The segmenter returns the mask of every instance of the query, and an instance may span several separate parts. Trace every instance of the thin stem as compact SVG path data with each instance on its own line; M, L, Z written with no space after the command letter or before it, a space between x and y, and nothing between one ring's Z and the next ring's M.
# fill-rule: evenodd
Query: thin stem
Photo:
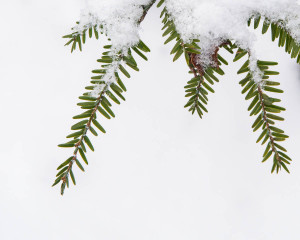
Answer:
M107 82L104 88L101 92L99 96L96 100L96 104L86 125L85 124L85 129L78 141L75 145L75 149L73 153L73 157L71 161L70 161L67 169L64 175L61 179L64 185L67 181L68 175L69 175L73 165L77 158L78 152L86 135L91 126L91 124L95 116L97 110L100 104L101 104L102 98L106 92L109 87L109 85ZM138 21L138 25L142 24L141 23L145 18L149 10L153 5L156 1L157 0L152 0L148 5L142 6L144 11L141 17Z
M101 92L99 96L96 101L96 104L87 123L84 131L81 137L77 143L75 145L75 149L73 153L73 157L69 164L68 168L64 177L62 177L62 181L65 182L66 182L67 175L68 176L74 162L77 158L78 151L81 145L83 140L86 135L88 130L90 129L91 123L94 118L96 112L98 108L101 103L102 98L108 88L108 83L107 83L104 88Z
M203 73L201 76L201 73L195 65L191 58L190 59L190 60L193 66L189 65L189 68L193 71L195 78L200 77L200 80L198 84L196 90L197 88L196 97L194 101L194 103L195 107L198 101L199 95L198 95L203 82L204 82ZM197 73L196 71L195 69L197 69Z
M266 125L266 126L268 133L269 138L271 143L271 146L272 150L275 154L276 159L280 162L281 162L281 160L279 156L276 148L274 144L274 139L272 135L271 136L271 131L269 121L268 123L266 114L265 105L263 99L263 91L260 85L259 84L257 85L258 89L259 97L262 108L263 115L263 119Z
M142 21L143 21L149 10L153 5L156 1L157 0L153 0L147 5L142 6L144 11L143 12L142 16L141 17L138 21L138 25L140 25Z

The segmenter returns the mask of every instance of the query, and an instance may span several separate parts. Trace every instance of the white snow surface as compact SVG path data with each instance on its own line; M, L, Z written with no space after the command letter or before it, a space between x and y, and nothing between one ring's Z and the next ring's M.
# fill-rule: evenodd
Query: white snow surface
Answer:
M86 26L94 25L103 26L104 34L105 32L112 42L112 49L117 51L124 50L126 53L128 48L136 44L139 40L139 27L137 23L141 17L143 13L142 5L147 5L151 0L86 0L86 8L82 10L79 26L76 27L79 32L87 28Z
M203 38L216 39L218 38L233 39L238 41L245 46L249 45L252 40L249 36L249 32L247 26L247 20L251 17L259 14L271 20L276 22L281 20L284 21L283 25L290 31L294 38L300 41L300 33L299 29L300 25L300 7L296 0L269 0L265 1L257 0L182 0L166 0L166 5L174 20L177 28L183 40L188 41L193 38Z
M181 36L184 42L189 42L193 39L200 39L201 55L201 63L205 65L212 65L210 57L214 48L227 39L233 40L242 48L249 50L252 56L251 59L255 61L255 56L254 43L256 38L247 25L248 19L252 16L259 15L272 21L279 22L289 31L296 41L300 42L300 7L297 0L191 0L165 0L164 6L166 6L168 11L176 26L177 31ZM113 52L120 51L127 52L128 48L138 43L140 27L137 23L142 16L143 10L141 6L149 4L152 0L86 0L86 7L82 12L79 25L76 29L80 32L88 26L97 24L103 26L103 30L111 40ZM107 76L110 79L114 76Z
M300 7L296 0L268 0L266 1L256 0L172 0L165 0L167 9L171 16L181 37L185 42L189 42L193 39L200 39L199 45L203 56L201 58L204 64L210 65L209 58L214 48L219 45L222 41L227 39L234 40L241 47L250 51L254 58L255 54L253 46L256 39L253 33L250 32L247 23L248 19L252 16L259 15L275 22L282 21L282 25L286 28L297 41L300 42Z
M251 16L259 14L273 21L283 21L283 25L287 28L295 39L300 42L300 7L297 0L268 0L266 1L256 0L165 0L165 4L175 23L177 30L181 35L182 39L187 42L194 38L202 40L200 44L204 49L208 49L211 45L216 44L223 39L232 39L237 41L243 48L251 48L255 39L247 27L247 21ZM146 5L152 0L86 0L86 8L82 12L78 29L79 31L84 29L86 25L94 24L103 25L104 30L112 41L114 48L118 49L127 48L137 43L139 38L139 27L137 23L142 14L142 5Z

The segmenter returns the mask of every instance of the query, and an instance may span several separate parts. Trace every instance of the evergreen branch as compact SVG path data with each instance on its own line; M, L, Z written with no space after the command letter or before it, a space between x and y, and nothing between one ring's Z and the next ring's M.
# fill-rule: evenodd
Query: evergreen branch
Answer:
M100 30L100 34L103 34L103 31L102 26L95 25L91 25L91 24L83 26L83 30L81 31L75 30L78 26L80 23L81 22L76 22L77 26L74 27L70 30L74 30L72 33L64 36L62 37L69 39L65 46L70 45L72 42L71 53L76 49L77 45L78 45L79 50L82 51L82 46L85 44L87 36L87 31L88 33L89 38L93 38L93 32L95 37L98 41L99 37L99 33L98 29Z
M263 144L269 141L263 157L265 162L273 153L274 158L273 162L272 173L276 168L277 172L283 167L288 173L289 171L285 164L289 164L290 158L282 152L278 150L287 151L282 147L276 142L285 140L288 136L284 134L284 131L271 125L275 123L273 120L284 120L275 114L285 110L284 108L271 104L280 100L268 97L265 91L277 92L279 93L283 91L274 87L279 84L275 82L270 81L263 81L278 72L268 71L268 65L275 65L274 63L259 61L257 63L257 68L263 73L263 78L261 82L256 82L254 75L258 73L253 73L249 66L250 59L248 59L238 72L238 74L248 72L247 77L241 81L242 86L245 86L242 93L247 93L246 100L254 98L250 105L249 110L253 109L251 115L259 115L253 126L254 132L261 127L263 131L259 137L257 143L263 139ZM207 104L208 99L207 97L208 91L215 92L209 84L214 85L214 79L217 83L219 80L213 75L214 71L223 76L224 72L220 68L221 62L227 65L227 61L222 58L218 53L220 47L224 47L228 52L233 53L233 49L237 48L236 44L232 44L229 40L224 41L220 46L216 46L214 51L211 56L212 62L210 65L204 65L201 61L201 50L197 43L200 40L195 39L190 43L184 43L176 29L176 27L165 6L160 16L164 25L162 29L164 31L163 36L169 36L164 44L177 40L171 52L174 56L173 61L177 61L184 52L187 64L193 76L186 86L186 97L190 97L185 107L189 107L189 111L192 111L192 115L196 110L201 119L204 111L207 112L207 109L203 106ZM237 61L249 53L239 47L233 61ZM257 19L254 24L256 29L259 23ZM162 5L164 0L159 2L158 7ZM281 46L283 40L281 38Z
M200 118L202 118L203 112L202 114L201 108L207 113L207 109L203 106L203 104L207 104L207 100L208 100L206 96L207 92L206 91L202 89L202 87L204 80L203 74L198 70L198 71L195 70L195 66L193 63L189 65L191 71L193 72L194 76L188 83L188 85L184 87L187 88L188 94L187 92L186 97L191 97L185 106L186 107L187 107L191 106L189 111L193 111L192 112L193 115L196 109L198 111L197 112ZM202 101L202 105L200 101Z
M76 136L75 138L77 142L74 145L75 149L73 153L73 157L70 158L65 162L58 167L58 170L66 164L68 167L61 173L55 181L53 185L54 187L61 180L62 180L61 191L61 195L63 195L66 184L69 188L69 184L68 178L70 174L74 185L76 184L74 176L72 172L72 167L74 163L74 161L83 172L85 170L84 169L80 163L77 156L79 150L81 156L85 162L87 164L88 164L84 152L86 151L80 149L85 149L83 142L85 141L92 149L93 151L93 148L91 144L86 135L89 129L90 131L91 129L91 125L93 120L95 120L96 116L96 112L99 107L99 106L103 100L103 97L105 93L108 88L108 84L106 84L104 88L101 92L99 97L97 98L95 106L92 110L91 114L90 115L82 133L80 139L76 139ZM67 145L65 144L58 145L62 147L63 147ZM70 146L74 144L72 144L68 145Z
M263 90L262 90L261 86L257 85L259 96L259 101L262 108L261 112L262 112L263 119L262 119L265 125L265 129L267 130L266 136L267 135L269 139L269 143L271 146L271 150L274 154L276 161L273 163L279 162L280 164L281 160L278 153L277 148L276 148L274 139L272 135L272 132L270 128L270 122L269 124L270 119L268 119L267 115L266 106L264 102L263 94Z
M223 48L232 54L234 49L238 48L233 61L237 61L248 54L248 59L239 70L238 74L247 73L246 77L239 82L243 88L242 93L246 95L245 100L253 99L248 109L251 115L258 116L252 126L253 131L263 130L256 142L267 143L262 162L264 162L273 155L273 166L271 172L278 171L282 168L289 172L286 164L290 164L291 159L284 153L286 149L277 143L288 138L284 131L274 126L275 122L285 120L277 114L286 109L273 104L282 100L270 97L265 92L283 93L278 87L279 83L269 80L269 76L279 74L278 72L270 71L269 67L278 63L253 60L250 55L250 51L240 48L226 39L218 39L221 44L216 44L209 53L199 47L199 39L193 39L185 43L177 30L174 22L166 7L161 11L163 37L167 37L165 44L169 43L175 40L175 44L170 53L174 55L173 62L184 56L190 72L194 77L186 83L185 89L186 95L189 99L186 105L194 115L195 110L202 119L203 111L207 113L206 105L208 101L208 92L214 93L212 86L220 80L214 74L224 75L224 71L219 67L223 64L228 65L227 61L219 54L219 49ZM97 109L105 118L110 119L116 115L112 112L110 100L120 105L120 99L125 100L122 94L127 89L119 77L120 72L129 79L131 74L125 69L125 64L136 71L139 71L137 64L132 55L132 51L147 61L146 53L151 51L141 40L134 46L118 51L110 45L103 46L107 50L98 61L101 67L92 71L96 75L92 77L92 85L85 88L90 91L79 97L83 101L76 104L86 111L72 118L81 120L70 128L75 131L68 135L72 140L58 146L73 148L73 155L60 165L53 186L61 182L61 194L64 194L65 186L69 187L69 177L76 186L75 178L72 170L74 163L83 171L85 171L79 159L89 164L85 155L87 151L85 144L94 152L94 148L87 134L91 133L97 137L97 129L104 133L106 132L97 119ZM262 29L264 35L271 25L272 42L278 38L278 47L284 47L287 52L300 63L300 43L295 40L285 26L283 21L272 22L265 17ZM81 51L88 33L90 39L94 34L97 40L100 34L110 35L105 20L94 19L96 24L88 24L83 26L78 22L72 33L62 37L69 39L65 45L72 44L71 53L78 47ZM146 5L137 5L143 9L139 19L132 25L140 25L145 18L149 10L157 0L152 0ZM254 29L258 27L261 20L261 15L254 15ZM159 0L157 7L161 7L165 0ZM209 54L209 61L205 58ZM252 23L250 17L248 24Z
M208 112L204 105L206 105L208 100L207 95L208 95L208 91L214 93L212 86L215 82L219 82L218 78L214 74L215 72L220 75L224 75L224 71L220 67L222 63L226 65L228 64L226 60L218 54L220 48L225 46L227 50L233 52L230 49L234 47L229 40L223 41L223 43L218 46L216 46L214 51L211 56L212 63L209 65L204 65L201 60L201 50L197 43L200 40L194 39L189 43L185 43L180 36L176 29L176 27L167 10L163 8L161 15L163 26L162 30L164 30L163 37L167 36L168 37L164 44L167 44L173 40L177 40L171 52L174 56L173 61L178 60L184 53L186 62L190 70L189 73L191 73L195 76L189 81L185 87L186 91L186 97L190 97L187 103L184 107L189 107L189 111L191 111L193 115L196 110L200 118L202 119L203 111ZM158 8L163 4L164 0L163 0L158 3ZM228 45L231 47L226 46Z
M264 17L262 29L262 34L265 34L271 26L271 38L274 42L277 38L278 40L278 47L284 47L286 53L290 54L291 58L296 58L296 62L300 65L300 42L296 41L293 37L289 30L286 28L283 20L275 22L273 22L269 19ZM258 15L254 15L256 16L251 17L248 22L248 26L250 26L252 18L254 19L254 29L257 29L261 21L262 17L262 16Z
M92 86L87 86L86 89L93 91L82 94L84 95L78 98L85 101L77 104L83 109L88 110L81 114L73 117L75 119L85 119L78 122L71 127L75 132L67 136L67 138L74 138L74 139L66 143L58 145L60 147L74 147L73 155L70 157L57 168L58 172L56 176L57 177L52 186L54 186L61 182L61 195L63 195L66 186L69 187L69 175L74 185L76 185L76 183L72 168L75 162L78 167L83 171L85 170L79 160L79 155L86 164L89 164L85 155L86 150L85 143L94 152L94 148L90 140L87 136L89 130L94 136L98 135L97 131L92 127L92 124L99 130L105 134L105 130L96 119L97 115L96 114L97 110L105 117L109 119L116 116L110 108L111 104L105 95L115 103L120 104L120 102L114 94L116 94L120 99L125 100L121 92L126 91L126 88L119 76L119 72L121 72L129 79L130 75L126 69L121 65L124 63L128 66L136 71L139 71L137 64L132 55L131 49L144 59L147 60L146 56L142 52L150 52L150 49L146 46L144 42L140 40L136 45L128 49L127 54L120 52L113 56L111 51L111 45L104 46L104 48L110 50L103 53L102 58L97 60L99 62L103 64L100 69L93 70L92 72L98 75L92 77ZM81 51L81 40L80 36L85 36L86 28L82 33L77 32L63 37L72 39L65 45L67 45L73 42L71 51L75 50L77 42ZM137 23L140 24L144 19L150 8L156 2L153 0L147 6L142 6L144 11L141 17ZM98 33L96 29L97 26L93 26L95 33ZM85 41L85 37L82 37L83 44ZM95 93L99 96L94 97Z
M271 81L269 78L270 75L276 75L280 73L269 70L269 66L277 65L277 62L261 61L257 61L257 67L256 71L261 71L261 80L254 79L254 75L258 75L250 67L250 53L249 57L238 72L238 74L247 73L247 76L239 82L243 87L242 93L247 94L245 98L247 100L253 99L247 111L251 111L250 115L258 115L252 127L254 132L261 128L262 132L256 141L258 142L262 141L262 145L268 142L268 143L264 152L262 162L264 162L270 158L273 153L273 164L271 172L275 171L278 173L282 166L288 173L289 171L286 164L290 164L291 159L284 153L287 150L276 142L285 140L288 136L284 134L284 131L274 126L275 121L283 121L284 119L276 114L285 110L284 108L273 104L273 103L282 101L279 99L270 97L265 93L266 91L278 93L284 92L276 86L281 85L277 82ZM246 51L244 49L237 52L236 58L237 58Z
M130 75L123 65L123 63L135 70L138 71L137 64L129 48L126 55L120 52L115 56L111 56L111 51L104 52L102 58L97 60L98 62L103 64L100 69L91 71L97 75L91 77L93 86L92 85L85 88L92 91L84 94L78 98L85 101L76 104L87 111L73 117L75 119L85 119L78 122L71 127L75 132L67 136L67 138L74 138L74 139L66 143L58 145L61 147L74 147L73 155L60 165L57 169L59 171L53 185L54 186L62 181L61 188L61 193L63 196L65 186L69 187L69 175L73 183L76 184L73 172L72 173L72 168L74 161L82 171L85 171L79 160L78 151L84 163L89 164L85 155L86 150L85 143L94 152L94 148L90 140L87 136L88 131L97 136L97 132L92 126L104 133L107 132L96 119L97 117L96 113L97 109L101 115L108 119L116 116L111 109L112 105L108 99L108 98L117 104L120 104L119 98L126 101L121 92L126 91L126 87L121 80L119 74L120 72L129 79ZM150 52L149 48L141 41L132 48L144 52ZM104 49L110 49L111 45L105 45ZM96 93L97 97L93 97Z
M213 66L203 66L201 63L201 54L192 53L185 49L186 52L188 52L188 65L190 69L190 72L194 74L194 78L189 81L185 87L187 92L186 97L190 97L185 107L189 107L190 106L189 110L193 115L196 109L200 118L202 119L203 111L208 112L206 108L203 106L207 104L208 99L206 95L208 95L208 91L214 93L212 86L215 82L219 82L218 78L214 75L214 71L215 72L223 76L224 72L220 67L223 62L226 66L228 64L227 61L218 54L219 48L228 45L232 45L230 41L224 41L223 43L216 47L214 53L211 57L213 60Z

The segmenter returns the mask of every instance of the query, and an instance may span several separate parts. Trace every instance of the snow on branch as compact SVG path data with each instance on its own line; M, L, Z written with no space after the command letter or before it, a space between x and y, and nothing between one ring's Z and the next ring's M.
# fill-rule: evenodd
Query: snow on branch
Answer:
M85 171L79 159L88 164L86 156L87 147L94 152L94 148L87 134L99 135L95 129L103 133L107 132L99 122L102 118L97 118L97 114L108 119L114 118L115 114L111 111L112 103L120 104L121 100L125 101L123 94L126 88L120 77L131 77L125 66L139 72L133 53L147 61L145 54L151 51L139 37L140 25L155 1L158 7L163 6L161 15L163 26L163 37L167 37L166 44L171 42L175 44L171 52L174 56L173 62L184 56L192 77L185 87L186 96L189 100L185 106L193 114L197 112L200 118L207 111L208 97L209 92L214 93L213 85L219 81L215 74L224 75L221 65L228 65L227 61L219 54L219 49L223 48L232 54L236 51L234 63L248 54L247 59L237 74L248 74L240 81L246 101L252 99L249 107L250 115L257 116L252 127L254 132L261 128L261 133L257 141L267 145L263 157L263 163L273 155L272 172L277 172L282 168L289 172L286 164L290 164L291 158L284 154L287 150L278 143L289 137L282 130L274 126L275 122L285 120L279 114L286 109L276 104L282 100L267 95L268 91L276 94L284 92L277 87L281 84L272 80L270 76L280 74L268 68L278 64L274 62L258 60L255 55L254 43L257 38L248 28L253 18L255 30L263 21L262 31L263 35L270 28L272 41L278 40L278 47L285 47L285 51L300 64L300 5L295 0L160 0L86 0L86 8L82 11L80 19L71 34L62 36L68 40L67 45L71 45L71 53L75 50L77 45L81 51L87 36L92 37L93 31L97 40L100 34L106 35L110 44L105 46L101 58L96 61L100 63L99 69L92 70L91 85L86 87L87 92L83 93L78 104L84 112L72 118L78 121L71 128L74 132L67 136L68 142L59 145L59 147L73 148L73 154L57 168L58 172L53 186L61 182L61 194L63 194L65 187L69 187L69 178L76 184L72 168L76 164L81 171Z
M238 46L244 49L251 51L252 56L256 56L253 48L253 44L256 39L253 33L250 32L247 23L250 17L260 16L285 28L296 41L300 44L300 7L296 0L269 0L267 1L255 0L165 0L164 3L169 14L176 26L176 30L180 35L181 39L186 43L190 42L194 39L200 39L199 45L201 49L202 61L206 61L207 66L210 64L209 59L216 46L219 46L224 40L233 39ZM144 7L156 1L153 0L87 0L87 7L82 11L79 23L75 28L79 33L91 26L99 26L104 33L111 39L113 52L127 52L127 49L138 43L140 26L139 25L145 14Z
M200 39L199 45L202 50L202 54L207 55L211 55L211 51L214 47L219 45L224 39L234 39L241 48L251 50L254 54L253 45L255 38L254 34L250 32L247 26L247 21L252 17L258 15L266 18L273 22L280 24L287 29L294 39L300 42L300 7L295 0L269 0L267 1L253 0L170 0L165 0L167 10L176 26L177 31L185 42L189 42L193 39Z
M112 49L116 52L122 51L127 52L127 49L137 44L140 40L139 33L140 28L139 24L143 19L145 13L144 6L150 5L156 1L150 0L87 0L87 7L84 9L82 11L79 23L75 30L81 32L90 26L98 25L110 40L111 38Z

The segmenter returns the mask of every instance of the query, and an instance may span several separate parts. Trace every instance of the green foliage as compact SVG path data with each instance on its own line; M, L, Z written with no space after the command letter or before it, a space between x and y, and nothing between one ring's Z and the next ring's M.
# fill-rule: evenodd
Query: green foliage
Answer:
M207 113L208 93L214 93L214 84L219 82L217 75L225 75L220 66L229 64L220 54L218 50L223 49L235 55L233 61L238 61L246 56L249 56L237 73L246 75L239 83L242 87L242 94L245 94L245 99L251 101L248 110L255 119L252 127L254 132L260 131L257 141L266 146L263 155L262 163L273 157L273 163L271 172L278 172L282 168L289 173L288 166L292 159L286 154L287 150L280 143L289 138L281 128L275 127L275 122L284 120L279 114L286 109L278 105L281 100L268 94L278 95L284 91L279 88L280 83L269 78L280 73L269 69L277 64L277 62L257 60L253 63L248 50L240 48L234 43L234 39L224 39L213 51L210 64L203 64L201 60L201 50L198 39L194 39L189 42L184 42L176 29L176 26L165 6L160 15L163 25L163 37L166 37L165 44L174 43L171 53L174 62L183 56L189 69L189 73L193 75L184 88L188 100L185 106L193 115L196 111L201 119L205 111ZM73 168L74 162L80 170L85 171L83 165L88 165L87 150L95 151L88 134L98 135L107 132L102 125L103 118L110 119L116 117L112 109L113 104L120 104L122 100L126 101L123 95L127 90L120 76L130 78L130 74L126 67L139 71L134 54L147 61L146 53L151 50L140 40L138 44L129 48L126 54L120 52L114 53L111 45L104 46L105 51L101 58L96 61L100 64L98 69L93 70L90 85L84 89L88 90L79 97L80 101L77 105L82 109L81 113L72 118L78 120L71 128L72 132L66 137L68 141L57 146L65 148L72 148L72 155L59 165L53 187L61 182L61 194L64 194L65 186L69 187L69 177L74 185L76 184ZM278 40L278 47L284 47L286 52L300 63L300 46L285 28L283 22L272 22L268 19L264 19L261 33L265 34L270 28L272 41ZM73 33L62 37L68 39L67 45L71 45L71 53L77 48L81 51L86 41L87 36L98 39L100 34L104 34L102 26L94 25L84 26L84 31L78 32L75 27ZM140 24L155 1L153 0L147 5L143 7L144 13L136 24ZM248 23L249 27L253 19L255 30L262 21L258 14L249 19ZM165 0L160 0L156 7L161 7ZM258 73L261 78L256 78Z
M274 62L257 61L257 66L263 76L260 82L256 82L253 78L254 73L249 68L250 59L248 58L238 72L238 74L247 73L247 76L239 82L243 86L242 94L246 94L245 100L252 100L247 111L251 111L250 115L256 116L256 120L252 126L254 132L260 129L262 131L257 140L257 143L261 141L262 145L267 143L262 162L264 162L273 155L273 164L271 172L276 171L278 173L281 167L288 172L287 164L290 164L291 159L284 153L287 150L278 143L284 141L288 136L280 129L274 126L275 122L285 120L277 114L286 109L275 104L280 101L280 99L269 97L265 92L280 93L284 92L278 88L279 83L269 80L270 75L278 75L279 73L274 71L270 71L269 67L278 64ZM186 96L190 99L184 107L188 107L193 115L196 110L201 119L203 115L203 112L207 112L206 105L208 101L208 92L214 93L213 87L214 83L219 81L215 74L224 75L223 70L219 67L223 64L228 65L227 61L218 53L219 48L223 48L232 54L237 45L232 43L229 39L224 41L221 45L217 46L215 52L211 57L213 63L209 66L204 66L200 64L201 60L201 50L197 43L200 40L195 39L190 43L184 43L176 29L176 27L166 8L163 8L161 15L163 26L162 30L164 30L163 37L168 37L165 44L175 40L175 44L171 52L174 56L173 61L176 61L180 56L184 55L191 74L195 75L188 81L185 87ZM266 33L270 25L272 30L272 40L279 39L278 44L279 48L285 46L285 51L289 53L293 59L299 54L297 60L298 64L300 59L299 46L287 31L278 23L272 23L266 18L263 23L262 34ZM249 52L239 47L233 60L235 62L241 59L246 55L250 56ZM259 15L254 18L254 28L256 29L259 25L261 18ZM159 2L158 7L163 4L164 0ZM249 18L248 24L250 27L251 21ZM198 61L193 60L198 57Z
M282 100L270 96L266 92L275 93L280 93L284 92L278 87L280 83L271 80L269 75L276 75L280 73L274 71L270 71L269 68L270 67L278 64L276 62L264 61L257 61L257 66L261 73L261 81L259 82L253 79L254 72L250 70L249 64L250 60L248 58L238 72L238 74L247 73L246 77L239 82L242 87L243 87L242 94L246 94L245 99L251 101L248 111L250 111L250 116L255 116L256 118L252 126L254 132L260 129L261 131L256 143L261 142L262 145L266 144L262 162L268 160L273 154L273 164L271 172L278 171L282 168L288 172L289 171L285 164L290 164L291 159L284 153L287 150L278 143L284 141L289 137L279 128L274 126L277 121L281 121L285 120L278 114L286 109L276 104Z
M91 70L95 75L91 77L91 85L86 87L87 92L83 93L79 98L81 101L77 104L83 111L82 113L72 118L80 120L72 126L73 133L69 134L67 138L72 140L57 146L67 148L73 148L73 154L57 168L58 172L56 176L57 177L52 186L54 186L61 182L61 193L63 196L66 185L69 188L69 176L75 186L76 183L72 169L75 162L80 170L85 171L82 162L88 165L88 161L86 155L87 151L87 147L92 151L94 151L94 147L88 135L88 133L98 136L97 130L101 133L107 133L100 123L103 117L109 119L114 118L115 114L112 110L112 103L120 104L121 100L125 101L125 97L123 95L126 90L126 88L120 77L121 72L125 77L130 78L130 74L121 63L122 62L136 71L139 71L136 61L130 48L126 56L120 52L114 56L111 52L111 45L103 46L107 51L103 53L102 57L96 61L102 64L99 69ZM146 53L151 50L141 40L136 46L132 47L132 50L144 59L147 59L142 52ZM104 81L103 79L108 69L114 65L112 64L117 64L118 68L115 69L113 76L116 81ZM97 90L98 96L94 96L96 88ZM76 43L80 45L80 41ZM79 40L84 38L78 38Z
M265 18L262 22L262 17L258 15L253 17L252 19L249 19L248 23L249 27L253 18L254 21L254 29L258 28L260 23L263 22L262 30L262 34L265 34L270 28L271 32L271 37L272 41L274 41L278 38L278 47L284 47L285 53L286 51L289 55L290 53L291 58L295 58L298 64L299 63L300 65L300 44L293 38L289 32L285 27L283 21L279 22L271 22L269 19Z
M87 34L89 38L92 38L93 36L94 35L96 39L99 39L99 29L101 34L103 33L102 28L102 26L98 26L96 25L94 26L85 26L85 30L81 33L77 32L79 31L74 31L74 32L68 35L63 36L63 38L65 38L69 39L65 46L72 44L71 47L71 53L78 47L80 51L82 51L82 47L86 42ZM76 22L77 26L79 23L80 22ZM71 29L74 30L75 28L75 27Z
M205 106L208 102L208 92L214 93L213 86L216 82L219 82L219 80L215 75L216 73L220 75L224 75L224 71L219 67L223 64L228 65L227 61L218 53L219 48L223 47L229 51L231 51L236 47L228 40L224 41L224 43L220 46L216 46L215 53L212 57L213 64L209 66L202 66L197 62L201 61L201 50L197 43L200 40L194 39L190 43L186 43L181 39L180 34L176 31L176 27L173 21L170 17L165 7L160 16L162 19L163 26L162 30L164 31L162 35L163 37L167 37L165 44L175 41L174 47L172 49L170 55L174 54L173 61L178 60L181 56L185 56L186 63L189 68L189 73L194 75L187 83L185 87L186 96L189 100L184 107L189 109L189 110L193 115L196 111L200 118L202 118L204 112L208 112ZM159 1L158 8L163 2L165 1Z

